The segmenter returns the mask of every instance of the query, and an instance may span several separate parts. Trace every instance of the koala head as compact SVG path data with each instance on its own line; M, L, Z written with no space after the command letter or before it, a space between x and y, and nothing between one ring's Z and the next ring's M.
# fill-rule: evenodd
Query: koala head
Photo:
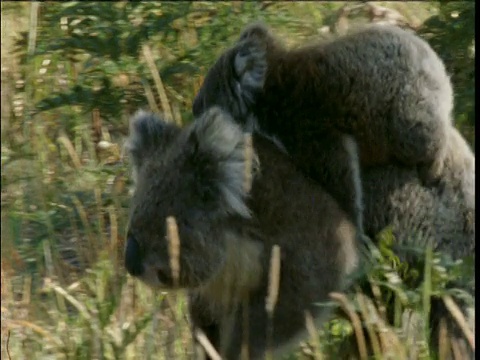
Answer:
M267 48L272 38L267 28L262 23L255 23L244 29L235 45L222 54L208 72L200 89L193 102L193 116L198 116L211 106L217 105L232 114L233 118L243 125L247 123L248 115L252 112L252 108L255 104L258 96L262 93L267 69L267 61L266 54Z
M245 172L256 166L256 155L247 158L245 133L229 117L218 108L211 108L192 124L182 129L149 113L139 111L131 120L129 138L126 145L133 165L135 188L131 203L125 255L125 265L128 272L154 287L171 287L175 285L186 288L202 286L220 273L226 264L236 226L243 221L248 221L251 215L245 202L251 185L246 183ZM166 217L175 217L180 243L179 258L180 272L175 284L172 274L167 237Z

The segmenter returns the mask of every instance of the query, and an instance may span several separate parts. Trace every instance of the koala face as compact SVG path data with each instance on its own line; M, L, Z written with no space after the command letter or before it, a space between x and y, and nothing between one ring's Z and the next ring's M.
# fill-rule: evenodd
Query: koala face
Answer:
M263 25L256 24L247 28L241 35L237 43L221 55L205 76L204 82L193 103L193 116L198 116L211 106L216 105L229 112L240 124L245 124L247 118L262 91L267 70L266 51L268 31Z
M250 217L250 212L244 201L247 195L243 176L246 168L245 157L245 137L239 127L217 107L208 111L193 124L185 129L167 123L148 113L140 112L133 117L127 146L133 165L135 189L132 199L125 257L125 264L128 272L155 287L170 287L174 285L168 248L166 218L172 215L176 220L180 242L179 264L180 268L178 283L180 287L194 288L202 285L219 273L224 265L228 248L228 238L232 236L234 225Z

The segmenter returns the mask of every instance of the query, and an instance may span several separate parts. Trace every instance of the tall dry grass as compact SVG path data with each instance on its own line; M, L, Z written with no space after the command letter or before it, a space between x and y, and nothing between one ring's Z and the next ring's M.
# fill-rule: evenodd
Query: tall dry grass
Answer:
M77 128L72 136L62 131L54 136L47 129L52 115L30 113L34 99L28 97L40 75L29 74L22 80L18 61L12 54L12 36L23 31L29 31L29 50L34 51L37 32L35 3L20 3L17 13L4 14L2 1L2 88L1 99L2 150L1 317L1 357L9 359L189 359L194 352L193 337L212 358L220 358L202 332L190 334L185 295L181 292L172 293L152 291L126 275L121 262L128 207L128 169L121 156L122 138L112 138L97 111L85 117L72 108L71 117L81 117L84 125ZM373 271L367 275L373 296L368 296L359 289L346 293L330 294L339 315L321 329L315 329L310 315L306 313L306 325L310 338L309 343L301 344L291 358L321 359L359 358L428 359L432 356L428 344L429 330L425 323L429 310L428 301L432 294L431 281L427 275L423 287L414 290L415 294L423 299L422 306L410 303L412 296L407 296L399 286L392 292L395 314L393 324L388 318L384 296L386 282ZM151 108L166 111L177 124L183 121L169 103L149 49L145 48L143 54L150 67L160 102L146 89ZM447 325L443 322L438 359L465 358L462 347L452 342ZM474 347L474 337L464 316L450 297L444 296L445 303L464 333L470 346ZM269 314L273 314L278 295L278 257L276 249L272 256L271 289L267 304ZM385 261L379 265L389 274L393 284L401 276ZM435 259L427 252L426 275L430 272ZM26 97L18 98L14 90L18 86L25 86ZM179 254L172 249L172 261Z

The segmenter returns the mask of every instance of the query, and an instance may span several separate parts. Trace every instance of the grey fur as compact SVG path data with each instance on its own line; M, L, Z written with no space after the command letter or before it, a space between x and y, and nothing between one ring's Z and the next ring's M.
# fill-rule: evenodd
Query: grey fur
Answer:
M318 182L334 197L361 229L361 217L366 235L373 237L387 225L391 224L399 246L414 241L418 244L432 243L435 249L451 255L455 259L472 254L475 248L475 190L474 155L463 138L452 125L451 114L453 104L451 83L442 62L427 43L412 33L392 26L374 25L335 40L286 51L263 24L253 24L246 28L235 45L223 53L209 71L194 102L193 111L197 116L210 106L217 105L231 112L238 123L244 124L246 119L256 118L256 130L278 139L292 157L298 169ZM252 64L258 63L258 74L265 70L265 79L257 81L255 92L244 89L243 95L249 99L247 111L235 105L229 89L236 88L236 98L240 97L241 83L233 70L238 50L249 48L267 57L252 56ZM344 133L353 135L359 148L364 206L359 206L358 176L345 143ZM435 314L442 316L448 313L444 308Z
M189 306L193 327L202 329L216 348L228 359L239 358L243 332L241 328L243 304L248 300L249 322L249 350L251 359L263 358L266 346L267 315L265 309L270 255L273 244L278 244L281 249L281 267L279 297L274 316L273 346L280 353L287 350L305 329L304 310L308 309L319 323L325 320L330 311L314 304L326 301L330 292L343 290L347 283L347 277L358 265L354 226L333 199L316 184L296 171L288 155L278 149L274 143L258 134L253 136L254 162L253 184L250 191L240 185L245 165L245 135L228 115L217 108L212 108L184 130L164 122L152 115L144 114L133 118L132 131L128 147L137 173L136 188L132 199L125 262L128 271L152 286L169 288L173 286L165 236L165 217L174 215L178 225L180 244L180 272L179 287L189 289ZM229 338L229 319L231 324L234 336ZM171 135L162 136L162 131Z
M367 166L396 163L419 167L422 180L427 184L435 182L442 170L447 133L451 125L451 113L453 105L452 87L442 62L427 43L412 33L393 26L373 25L335 40L289 50L285 49L264 25L256 23L246 27L235 45L223 53L209 71L192 105L195 116L214 104L230 112L237 122L244 124L249 116L256 115L259 128L265 133L279 139L304 173L312 177L328 190L355 221L363 216L358 213L355 174L350 174L348 155L342 147L343 138L335 132L352 134L359 145L361 165ZM245 76L245 56L250 56L250 66L247 70L256 76Z
M420 179L417 169L395 165L372 167L362 169L362 175L365 206L364 219L367 234L374 235L387 226L391 224L398 243L404 245L413 241L421 247L432 244L435 250L439 250L457 259L473 254L475 249L475 228L474 224L475 210L475 191L474 187L475 171L474 155L457 129L452 128L449 134L446 153L439 182L433 186L425 186Z
M446 153L439 182L432 186L424 186L417 169L392 164L361 169L365 203L364 210L365 233L372 237L387 226L391 226L398 247L396 253L412 265L422 260L417 258L410 252L404 252L405 245L413 245L417 248L424 248L430 243L435 251L439 251L455 260L475 255L475 157L466 142L457 130L452 128L449 134ZM432 301L431 324L432 329L431 338L433 349L438 348L439 330L438 326L441 319L446 319L450 336L455 336L460 343L466 344L461 331L440 298L433 297ZM475 296L475 279L472 278L461 284L450 284ZM474 309L470 308L471 304L460 302L458 304L470 323L475 317ZM473 351L469 358L476 358Z
M357 225L357 229L358 233L363 235L364 233L363 214L364 210L363 208L364 204L363 197L362 180L360 166L357 143L353 137L348 135L343 135L343 145L345 149L348 154L349 163L349 167L351 170L353 181L355 200L354 207L355 205L355 214L358 216L355 220L355 224Z
M226 116L216 108L213 108L208 110L205 116L200 119L193 129L199 142L199 146L198 151L210 154L218 163L219 171L222 175L222 181L218 185L221 190L221 196L224 200L224 205L228 212L240 215L246 218L250 218L250 212L245 202L246 195L244 188L244 181L246 169L245 158L245 141L244 134L238 126L226 126L223 124ZM255 155L253 158L253 167L248 171L254 171L258 166L258 160Z

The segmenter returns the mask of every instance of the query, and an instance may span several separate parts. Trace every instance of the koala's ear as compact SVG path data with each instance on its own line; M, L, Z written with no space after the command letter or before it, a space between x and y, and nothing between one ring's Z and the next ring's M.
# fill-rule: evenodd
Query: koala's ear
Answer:
M222 204L227 212L231 213L235 213L247 218L250 217L250 212L245 202L251 188L254 174L259 165L258 158L253 150L248 134L244 133L241 129L226 112L215 106L210 108L198 119L196 119L193 125L191 137L197 144L199 151L205 154L214 164L217 168L218 179L214 180L221 193L222 199Z
M129 136L126 142L125 147L129 154L133 162L134 167L138 168L141 164L143 159L154 151L157 152L168 145L175 135L179 133L180 129L176 126L165 121L154 114L140 110L133 115L130 121L130 125Z
M255 103L256 97L262 90L264 85L267 68L267 44L270 35L267 28L261 24L258 24L247 27L242 33L236 47L235 55L233 61L233 66L236 76L239 81L239 85L242 96L251 104Z
M266 43L272 36L267 26L263 22L259 21L258 22L254 22L244 28L241 33L239 40L242 40L255 38L260 41Z

